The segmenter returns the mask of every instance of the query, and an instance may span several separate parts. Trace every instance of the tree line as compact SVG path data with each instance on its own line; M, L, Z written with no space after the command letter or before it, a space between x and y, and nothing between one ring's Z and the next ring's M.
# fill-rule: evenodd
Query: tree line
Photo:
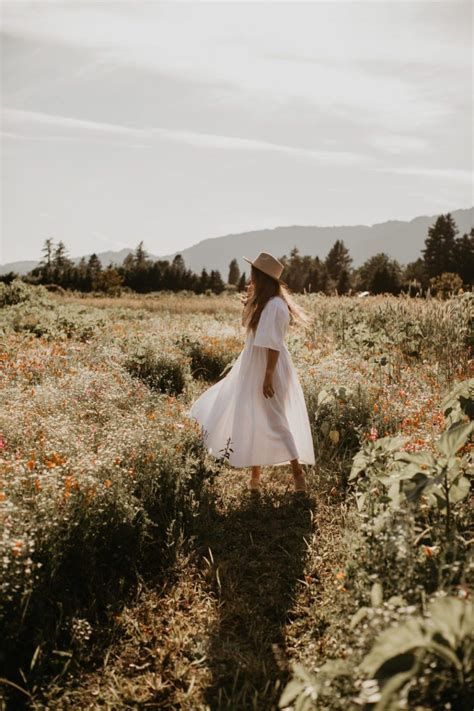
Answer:
M421 256L415 261L403 266L383 252L374 255L358 268L352 268L352 257L342 240L337 240L324 258L301 255L296 245L288 255L278 257L284 265L283 279L294 292L321 292L327 294L349 294L362 291L397 294L403 291L413 294L424 294L428 288L436 292L451 292L472 287L474 280L474 229L461 237L451 213L438 217L434 225L430 225ZM105 269L96 253L87 259L83 258L76 264L72 261L62 240L55 246L51 238L44 241L41 262L23 278L30 283L53 285L71 290L117 294L129 290L140 293L165 290L174 291L188 290L197 293L220 293L226 290L244 291L247 280L246 272L241 273L236 259L230 260L226 282L218 270L203 270L198 274L187 268L182 255L178 254L171 260L152 260L145 250L143 240L124 260L120 267L110 263ZM2 281L8 282L17 276L14 272L0 277Z

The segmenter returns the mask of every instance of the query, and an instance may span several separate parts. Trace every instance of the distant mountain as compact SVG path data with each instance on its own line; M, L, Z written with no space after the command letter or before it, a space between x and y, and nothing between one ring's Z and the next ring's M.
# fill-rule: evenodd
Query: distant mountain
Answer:
M359 266L370 257L379 252L384 252L404 265L420 257L428 232L428 228L435 223L440 213L432 216L421 216L408 221L393 220L368 226L363 225L318 227L314 226L288 226L229 235L204 240L186 249L160 257L171 261L176 254L181 254L187 267L198 273L202 268L219 270L223 278L227 278L229 263L233 257L238 259L240 268L248 273L250 265L242 259L243 255L252 259L262 251L266 251L278 256L288 255L295 245L301 253L324 258L336 240L343 240L353 259L353 267ZM450 211L461 235L469 232L474 224L474 208Z
M242 259L243 255L253 259L261 251L267 251L277 256L289 255L292 248L296 246L302 255L307 254L324 259L336 240L343 240L353 259L353 267L359 266L370 257L379 252L384 252L402 264L406 264L420 257L429 228L441 213L429 216L420 216L408 221L392 220L370 226L361 225L349 226L289 226L228 235L203 240L192 246L169 255L159 256L149 255L153 259L172 260L176 254L181 254L187 267L198 274L203 268L220 270L223 279L227 278L229 262L234 258L238 259L241 270L249 272L250 265ZM461 234L469 233L474 224L474 208L450 211ZM97 255L105 267L111 262L118 266L133 249L126 248L119 251L102 252ZM12 271L24 275L38 264L34 261L23 261L0 265L0 275ZM77 257L72 260L77 264L81 257ZM85 255L86 261L91 255Z
M115 265L121 265L126 256L130 253L134 251L132 248L125 248L119 251L109 251L98 253L97 254L103 266L107 266L111 263ZM12 271L17 273L23 275L32 270L40 262L36 261L18 261L0 265L0 274L4 274ZM76 264L78 264L82 257L80 256L72 258L72 261ZM84 255L84 257L87 261L91 255ZM152 259L158 259L158 257L151 256Z

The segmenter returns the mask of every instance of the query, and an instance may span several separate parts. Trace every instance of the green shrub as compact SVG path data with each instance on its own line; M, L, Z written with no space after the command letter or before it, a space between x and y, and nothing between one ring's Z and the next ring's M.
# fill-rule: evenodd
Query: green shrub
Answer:
M164 354L157 352L156 347L149 343L138 347L133 353L129 355L124 364L127 371L133 376L139 379L153 390L174 395L182 393L186 387L189 377L189 366L187 361L178 355L168 353Z
M46 289L42 286L35 286L27 284L23 280L16 278L8 284L0 283L0 307L4 307L28 303L47 304L51 303Z
M219 380L220 377L224 376L226 371L231 365L237 355L238 351L242 349L242 345L240 341L234 337L222 339L214 337L207 338L205 342L193 340L186 336L183 336L175 342L190 359L191 374L194 378L211 382Z

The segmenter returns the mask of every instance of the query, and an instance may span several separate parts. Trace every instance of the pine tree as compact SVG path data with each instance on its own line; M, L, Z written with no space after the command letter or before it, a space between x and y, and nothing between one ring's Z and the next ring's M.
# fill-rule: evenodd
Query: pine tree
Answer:
M64 287L65 288L69 288L74 278L74 264L67 254L67 250L64 243L60 240L54 252L52 264L52 277L55 283Z
M403 282L405 287L410 295L419 293L421 289L425 289L428 287L429 281L425 263L423 259L420 256L416 261L408 263L405 268L403 274Z
M358 289L367 290L375 294L384 293L391 293L395 294L399 293L401 286L401 268L397 261L390 258L384 253L379 253L368 259L358 270Z
M225 285L223 280L222 280L220 272L217 270L212 270L210 275L209 282L209 287L214 293L219 294L225 289Z
M172 263L172 267L177 271L181 271L179 272L185 271L185 263L183 258L181 254L177 254L173 259Z
M101 262L96 253L93 253L88 260L86 274L87 272L87 280L89 284L89 288L94 291L101 289L102 280L101 278L102 266Z
M228 284L236 285L237 286L239 282L240 276L240 270L238 264L237 259L233 258L229 264L228 280Z
M327 255L325 262L329 276L337 283L341 275L344 270L349 271L350 265L353 261L349 254L348 250L345 246L343 240L337 240Z
M455 259L455 267L454 271L460 276L465 285L472 285L474 282L474 228L471 228L469 235L465 234L456 240L454 253Z
M46 270L50 270L52 266L53 256L53 241L51 238L47 238L44 243L42 250L43 256L39 264L43 266Z
M204 267L201 272L200 278L199 281L199 289L198 293L204 293L207 288L209 288L209 284L210 278L208 273L206 269Z
M55 251L52 263L55 269L60 270L64 270L67 268L72 266L73 264L67 253L67 249L63 241L59 241Z
M350 276L348 269L345 268L340 272L337 284L337 291L339 295L347 294L347 293L351 287L351 283Z
M141 240L139 244L135 250L134 255L134 262L135 266L139 269L143 268L146 264L150 262L149 257L144 247L144 242Z
M430 226L428 230L428 236L425 241L425 247L422 251L427 271L429 277L437 276L445 272L454 272L456 259L455 255L456 245L456 236L458 232L455 222L450 213L438 217L434 226Z
M246 272L244 271L241 275L239 281L237 285L237 289L240 293L241 292L245 291L247 281Z

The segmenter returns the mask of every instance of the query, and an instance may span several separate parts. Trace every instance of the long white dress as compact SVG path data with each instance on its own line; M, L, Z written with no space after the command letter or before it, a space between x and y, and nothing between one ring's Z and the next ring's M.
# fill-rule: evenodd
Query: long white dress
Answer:
M280 296L273 296L266 304L261 314L255 333L248 329L244 347L227 375L204 392L185 413L199 423L209 453L218 459L225 457L232 467L239 468L261 465L284 465L296 458L303 464L315 464L315 456L308 414L303 392L285 340L290 318L288 306ZM267 361L267 348L278 350L279 354L272 380L274 392L273 397L264 397L263 385Z

